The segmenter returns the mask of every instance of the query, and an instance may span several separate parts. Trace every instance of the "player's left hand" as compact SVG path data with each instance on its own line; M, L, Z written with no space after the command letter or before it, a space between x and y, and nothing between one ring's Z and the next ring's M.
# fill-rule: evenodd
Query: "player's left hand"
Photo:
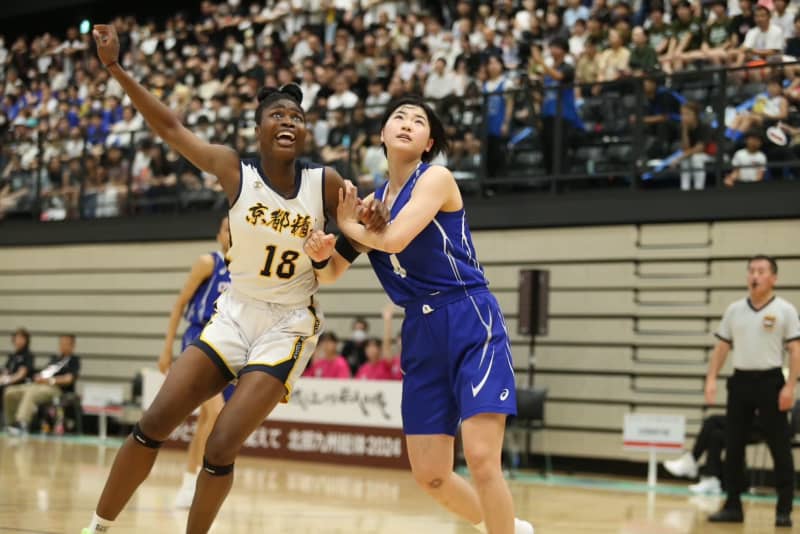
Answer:
M336 236L332 234L326 234L320 230L313 230L304 244L304 252L314 261L321 262L330 258L335 247L336 240Z
M781 390L778 399L778 404L780 412L785 412L790 410L794 404L794 388L790 384L786 384Z
M372 198L362 202L359 208L359 220L369 231L373 231L379 233L383 231L389 223L390 217L390 213L385 203L373 197Z
M337 223L340 225L349 222L357 222L359 218L359 207L361 203L357 195L357 188L350 180L344 180L344 187L339 189L339 201L337 209Z

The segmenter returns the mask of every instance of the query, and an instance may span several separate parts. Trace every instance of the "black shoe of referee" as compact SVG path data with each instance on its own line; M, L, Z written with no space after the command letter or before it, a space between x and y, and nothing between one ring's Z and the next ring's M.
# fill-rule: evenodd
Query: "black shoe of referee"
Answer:
M792 520L790 514L785 514L777 513L775 520L775 527L792 527Z
M743 511L740 509L724 508L719 511L709 516L707 521L717 523L740 523L744 522L744 518Z

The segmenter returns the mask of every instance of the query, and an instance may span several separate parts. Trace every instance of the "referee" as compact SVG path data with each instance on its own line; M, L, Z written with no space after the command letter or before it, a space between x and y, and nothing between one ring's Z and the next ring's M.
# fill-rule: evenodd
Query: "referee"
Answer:
M773 460L776 485L778 495L775 527L792 527L791 513L794 488L794 469L791 448L791 434L786 412L793 407L795 387L800 371L800 322L797 311L793 305L774 294L778 268L774 258L758 254L749 260L747 278L749 297L735 301L726 310L715 336L719 339L713 351L705 383L705 398L707 405L715 402L717 388L717 376L724 363L728 353L732 348L734 373L728 380L725 477L727 481L727 498L722 509L708 518L712 522L742 523L744 519L740 495L744 483L743 476L745 446L755 417L758 416ZM784 381L782 370L784 345L790 354L788 383Z

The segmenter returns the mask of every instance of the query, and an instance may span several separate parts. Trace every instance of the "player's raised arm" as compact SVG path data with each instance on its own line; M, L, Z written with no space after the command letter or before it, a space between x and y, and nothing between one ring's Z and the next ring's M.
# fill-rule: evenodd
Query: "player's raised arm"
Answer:
M239 156L232 148L209 143L196 136L182 124L176 114L160 101L125 71L119 63L119 40L115 29L110 25L95 25L93 32L99 58L108 71L119 84L130 98L133 105L142 115L152 130L168 144L200 169L218 177L219 181L229 200L235 199L239 189Z

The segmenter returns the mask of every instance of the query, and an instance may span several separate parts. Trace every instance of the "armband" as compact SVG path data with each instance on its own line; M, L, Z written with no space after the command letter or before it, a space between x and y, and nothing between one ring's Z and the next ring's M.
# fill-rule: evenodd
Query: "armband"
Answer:
M360 254L353 246L350 242L344 235L340 235L337 239L335 246L335 250L347 261L352 264L357 258Z

